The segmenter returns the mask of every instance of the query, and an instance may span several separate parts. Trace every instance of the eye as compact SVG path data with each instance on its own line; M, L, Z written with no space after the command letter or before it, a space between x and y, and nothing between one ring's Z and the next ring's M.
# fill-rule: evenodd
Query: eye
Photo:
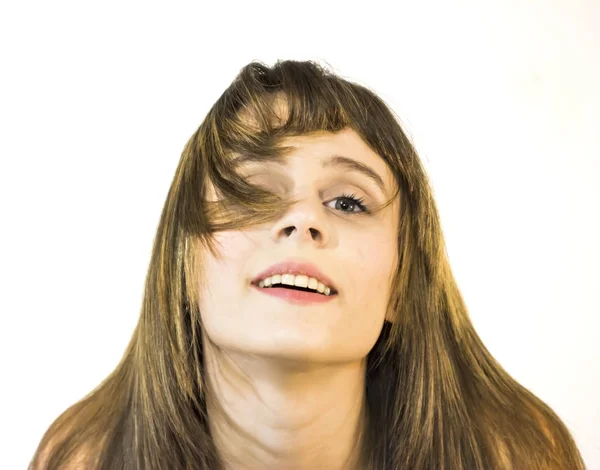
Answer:
M350 215L356 215L370 213L370 205L364 203L364 198L359 198L354 194L349 194L345 193L329 202L342 201L334 207L344 213ZM247 175L242 176L249 181L255 179L251 183L261 185L256 179L257 176L264 176L258 173L254 173ZM349 207L352 208L358 208L360 211L350 210L345 210Z
M352 215L356 214L365 213L369 213L369 209L368 205L364 204L364 198L358 198L353 194L344 194L336 198L331 201L342 201L338 204L336 204L336 209L342 207L342 212ZM359 207L360 211L356 212L352 210L349 211L343 210L349 206L353 208Z

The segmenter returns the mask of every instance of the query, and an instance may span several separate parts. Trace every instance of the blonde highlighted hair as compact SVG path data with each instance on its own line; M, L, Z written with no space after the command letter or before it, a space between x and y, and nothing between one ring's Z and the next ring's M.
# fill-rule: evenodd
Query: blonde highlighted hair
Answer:
M366 469L498 470L503 469L551 470L584 469L584 462L566 426L551 408L511 377L492 356L475 332L448 261L437 209L425 170L393 111L373 91L343 78L315 62L285 60L270 67L257 61L246 65L213 106L185 146L163 208L147 274L139 322L119 365L94 391L62 413L44 433L29 469L95 468L105 470L216 470L224 468L209 432L204 380L198 282L204 282L202 263L207 249L215 255L213 233L277 220L294 202L249 184L236 170L235 155L262 161L283 157L290 149L282 144L286 137L352 129L380 156L395 175L398 191L380 210L399 194L401 199L397 238L399 259L388 305L389 314L375 346L369 354L366 384L369 429L361 446ZM275 104L284 102L285 112Z

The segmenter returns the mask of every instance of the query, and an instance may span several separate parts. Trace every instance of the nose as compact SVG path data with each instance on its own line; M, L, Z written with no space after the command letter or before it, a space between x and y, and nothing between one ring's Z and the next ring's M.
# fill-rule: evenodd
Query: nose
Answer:
M305 224L298 223L293 225L287 225L277 230L275 235L278 242L283 238L294 239L300 244L310 242L318 242L321 246L325 241L325 237L323 231Z
M322 236L320 231L314 228L309 228L310 236L311 236L313 240L317 240L321 238ZM297 231L296 227L292 226L288 226L290 227L285 227L283 230L286 236L289 237L295 230Z
M283 239L288 239L295 238L298 243L316 242L320 245L325 245L328 241L328 233L324 210L319 200L318 208L316 203L299 203L295 206L272 227L272 235L275 242L279 242Z

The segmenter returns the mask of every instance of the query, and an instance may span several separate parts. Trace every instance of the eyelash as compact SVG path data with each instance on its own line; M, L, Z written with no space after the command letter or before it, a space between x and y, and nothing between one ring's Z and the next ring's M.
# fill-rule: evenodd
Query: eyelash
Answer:
M344 193L343 195L336 198L333 200L340 199L345 199L351 201L352 205L356 205L360 208L362 212L351 212L341 211L344 213L350 215L357 215L363 213L369 213L369 205L364 203L364 198L357 198L355 194L348 194Z
M364 203L364 198L357 198L354 193L350 194L344 193L336 198L332 200L343 199L348 200L354 205L358 206L361 210L361 212L351 212L341 211L345 214L350 215L355 215L366 214L370 213L370 205ZM256 175L250 174L252 175L246 176L247 180Z

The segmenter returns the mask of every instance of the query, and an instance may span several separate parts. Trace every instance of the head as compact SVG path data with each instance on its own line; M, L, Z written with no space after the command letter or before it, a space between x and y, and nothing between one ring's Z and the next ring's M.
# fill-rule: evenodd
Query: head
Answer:
M201 266L206 283L199 283L199 309L206 341L220 348L297 362L358 361L365 359L380 335L387 313L392 278L397 268L398 243L399 197L383 210L371 210L383 205L397 193L397 185L390 166L350 126L338 131L317 131L304 135L286 137L281 143L291 148L282 158L243 162L235 171L248 182L283 197L294 197L299 201L278 219L250 227L223 231L214 234L218 252L216 257L207 250ZM308 304L293 303L271 295L256 285L257 276L274 263L289 260L312 263L333 282L335 293L328 296L317 294L328 301ZM348 158L370 169L377 179L343 165L331 164L339 157ZM216 199L212 190L209 199Z
M187 287L189 303L202 330L203 341L220 348L297 361L353 361L365 359L381 336L385 321L394 324L399 313L394 304L400 296L400 256L419 229L410 218L410 201L402 199L401 188L413 188L414 199L427 192L427 182L409 141L384 101L365 88L342 80L316 64L285 61L271 69L259 63L249 64L213 107L201 127L187 145L179 172L188 186L200 189L181 191L180 204L195 211L179 219L182 231L186 233L190 276ZM266 294L254 285L257 275L274 263L288 260L312 263L334 283L337 293L326 302L302 306ZM436 249L434 237L414 241L425 250ZM403 172L410 167L409 179ZM355 170L360 166L369 172Z
M280 61L271 67L255 62L247 64L211 109L185 147L164 206L153 247L140 320L122 362L97 390L57 419L39 446L70 433L69 445L59 448L59 454L84 446L98 446L98 459L108 463L116 459L134 461L153 468L175 468L173 462L194 463L193 468L220 469L207 423L203 352L206 345L284 360L326 362L366 360L366 396L371 427L366 438L367 460L372 468L502 468L507 461L519 468L542 468L537 464L558 463L554 468L584 468L568 429L548 406L511 378L487 351L474 330L447 260L438 214L427 176L413 147L390 108L373 91L342 78L312 62ZM322 303L301 306L267 295L251 284L272 263L289 260L311 262L334 283L338 294ZM382 186L364 174L340 165L338 155L371 170ZM342 196L356 196L367 210Z

